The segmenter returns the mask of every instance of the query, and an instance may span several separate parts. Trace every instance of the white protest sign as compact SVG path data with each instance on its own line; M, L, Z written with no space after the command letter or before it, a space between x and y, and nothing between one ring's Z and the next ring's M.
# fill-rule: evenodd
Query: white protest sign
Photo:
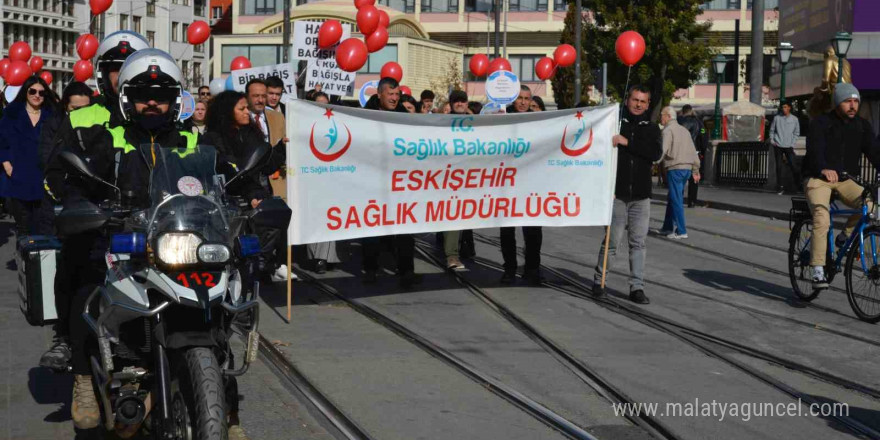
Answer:
M516 114L503 117L471 115L419 115L316 104L300 100L288 104L287 132L290 138L287 159L287 192L290 205L295 206L289 232L291 244L299 244L387 235L512 226L594 226L610 224L616 171L611 140L617 129L619 107L615 105L582 109Z
M294 21L293 45L291 58L297 60L307 60L311 61L322 60L335 60L335 52L336 46L326 49L319 49L317 45L318 37L318 33L322 22L318 21ZM342 24L343 33L340 42L350 37L351 30L349 24Z
M497 71L489 75L486 84L486 92L489 100L500 104L510 104L514 102L519 95L520 89L520 84L518 78L514 73L507 71Z
M319 83L322 87L321 91L329 95L346 96L352 96L354 91L355 72L347 72L339 68L334 58L324 60L310 60L307 64L307 71L304 90L314 90Z
M257 78L265 80L270 77L278 77L284 82L284 94L296 94L296 87L295 83L297 76L293 67L290 63L286 64L282 64L251 68L232 71L230 75L234 90L241 92L245 92L245 86L252 79Z

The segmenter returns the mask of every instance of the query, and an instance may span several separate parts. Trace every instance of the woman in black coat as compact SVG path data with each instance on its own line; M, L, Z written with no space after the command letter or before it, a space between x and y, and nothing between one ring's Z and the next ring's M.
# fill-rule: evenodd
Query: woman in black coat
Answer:
M0 195L7 198L7 208L15 219L16 229L19 236L34 234L38 223L36 217L44 196L43 174L40 168L39 151L40 134L44 123L52 118L57 111L58 97L52 92L47 83L37 76L32 76L25 81L14 101L5 108L0 124L0 161L4 171L0 175Z

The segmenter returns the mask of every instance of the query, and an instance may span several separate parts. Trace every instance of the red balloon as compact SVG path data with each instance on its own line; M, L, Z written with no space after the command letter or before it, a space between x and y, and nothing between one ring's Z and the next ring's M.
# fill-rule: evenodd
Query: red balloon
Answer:
M402 85L401 84L400 89L401 94L404 94L412 96L412 90L407 86Z
M477 54L473 55L469 63L469 69L472 74L477 77L485 76L488 72L489 66L489 59L487 55L483 54Z
M390 22L390 18L388 14L388 13L383 10L379 9L379 26L387 28L389 26Z
M11 62L11 60L7 58L3 58L0 62L0 77L6 78L5 77L5 75L8 68Z
M619 36L615 45L615 49L618 57L622 63L630 67L638 63L645 53L646 45L643 37L638 32L632 31L626 31Z
M546 80L550 78L554 75L556 67L556 62L552 58L548 57L542 57L535 65L535 72L538 78L542 80Z
M367 6L372 6L375 4L375 0L355 0L354 3L356 7L359 11L362 7Z
M334 45L339 42L343 34L342 24L336 20L327 20L320 26L318 34L318 47L322 49L326 49Z
M112 4L112 0L89 0L89 3L91 11L94 15L98 15L106 11Z
M512 71L511 65L507 59L500 57L492 60L488 67L488 73L490 74L500 70L507 71Z
M89 60L85 59L84 60L80 60L75 63L73 69L74 77L75 81L84 82L92 76L93 72L93 68L92 64Z
M194 21L187 29L187 40L192 45L198 45L207 41L211 34L211 30L209 25L205 22L200 20L198 21Z
M81 60L82 59L90 59L95 56L99 46L99 41L93 34L84 34L76 39L76 50Z
M379 27L372 33L366 38L366 44L369 52L371 53L376 52L380 50L385 47L389 39L389 35L387 29L383 27Z
M48 84L51 84L53 80L53 75L48 71L42 71L39 75L40 78Z
M360 30L363 35L370 35L379 27L379 10L373 6L367 5L360 8L357 13L356 18L357 24Z
M230 70L234 71L236 70L247 69L252 67L252 65L248 58L242 56L238 56L231 61Z
M5 79L8 84L14 86L21 86L33 73L31 69L25 61L16 60L11 62L7 69Z
M384 64L380 71L380 78L392 78L399 82L401 81L403 75L402 68L398 63L391 61Z
M44 62L42 58L38 56L34 56L30 59L29 64L29 66L32 70L34 72L38 72L43 69Z
M31 49L27 43L23 41L19 41L12 44L9 49L9 59L12 61L20 61L27 62L32 55Z
M554 60L556 64L560 67L568 67L574 64L576 60L576 49L569 44L560 44L554 52Z
M353 72L358 70L365 65L368 57L368 51L365 43L359 39L355 38L348 38L339 45L336 50L336 61L340 68L349 72Z

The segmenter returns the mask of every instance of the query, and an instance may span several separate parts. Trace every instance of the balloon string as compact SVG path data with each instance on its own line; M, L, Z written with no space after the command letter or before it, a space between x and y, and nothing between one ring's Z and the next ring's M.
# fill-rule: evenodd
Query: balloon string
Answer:
M626 100L628 93L629 84L632 65L628 67L627 75L626 84L624 91L624 102L619 111L619 117L617 133L619 134L622 124L623 114L623 110L626 104Z

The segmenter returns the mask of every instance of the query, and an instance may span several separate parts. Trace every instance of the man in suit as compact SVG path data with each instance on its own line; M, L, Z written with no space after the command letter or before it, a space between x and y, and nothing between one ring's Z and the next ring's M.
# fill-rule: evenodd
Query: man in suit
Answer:
M256 78L248 82L245 89L251 118L264 134L264 140L269 143L271 147L280 149L277 153L283 157L288 139L286 135L286 122L283 114L268 108L267 83L263 80ZM281 167L275 169L267 170L267 176L261 176L261 184L274 195L286 198L286 188L282 177ZM273 157L276 151L273 150Z

